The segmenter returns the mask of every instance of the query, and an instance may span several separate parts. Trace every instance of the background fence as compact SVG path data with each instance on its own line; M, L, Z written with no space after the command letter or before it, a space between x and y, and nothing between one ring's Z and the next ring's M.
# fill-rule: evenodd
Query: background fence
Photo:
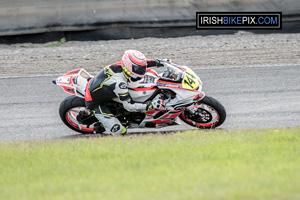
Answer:
M143 31L140 28L149 28L151 33L151 28L164 27L191 27L195 26L195 16L197 11L276 11L282 11L284 16L283 23L298 21L300 12L300 1L298 0L233 0L88 0L84 1L80 0L0 0L0 36L6 36L26 34L73 31L78 31L95 30L99 32L112 34L118 32L117 35L128 35L132 34L132 27L135 31L136 35L142 35ZM159 34L165 34L162 28Z

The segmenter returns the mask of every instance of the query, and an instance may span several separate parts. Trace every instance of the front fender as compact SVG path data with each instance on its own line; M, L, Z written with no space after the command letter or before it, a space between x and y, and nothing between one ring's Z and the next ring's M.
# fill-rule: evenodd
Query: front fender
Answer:
M197 102L201 100L205 97L205 93L203 91L199 91L199 95L198 93L193 99L194 102Z

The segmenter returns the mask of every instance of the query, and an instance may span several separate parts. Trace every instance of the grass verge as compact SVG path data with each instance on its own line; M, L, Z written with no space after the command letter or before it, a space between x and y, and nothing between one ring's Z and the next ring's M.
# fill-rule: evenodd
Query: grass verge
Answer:
M73 199L156 199L231 199L300 199L300 128L293 129L228 131L217 130L211 131L198 130L164 135L159 134L128 137L109 137L56 141L0 143L0 199L60 199L64 200Z

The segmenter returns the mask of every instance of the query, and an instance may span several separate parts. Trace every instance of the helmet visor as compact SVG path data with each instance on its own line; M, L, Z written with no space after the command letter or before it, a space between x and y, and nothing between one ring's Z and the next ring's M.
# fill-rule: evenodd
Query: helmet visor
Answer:
M132 64L132 71L137 74L140 75L144 75L146 72L147 65L142 66L140 65Z

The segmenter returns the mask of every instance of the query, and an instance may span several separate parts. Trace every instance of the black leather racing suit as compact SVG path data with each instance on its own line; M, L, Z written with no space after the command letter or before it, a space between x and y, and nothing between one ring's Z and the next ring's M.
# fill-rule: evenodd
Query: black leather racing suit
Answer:
M106 103L117 98L117 100L123 104L124 108L130 112L136 112L146 110L147 104L143 103L134 102L129 94L127 86L129 77L123 70L120 62L106 67L97 74L88 84L85 95L85 99L87 108L93 111L98 120L104 125L106 132L113 135L117 135L126 133L126 128L122 126L120 122L111 112L107 106ZM156 66L155 60L147 59L147 67Z

